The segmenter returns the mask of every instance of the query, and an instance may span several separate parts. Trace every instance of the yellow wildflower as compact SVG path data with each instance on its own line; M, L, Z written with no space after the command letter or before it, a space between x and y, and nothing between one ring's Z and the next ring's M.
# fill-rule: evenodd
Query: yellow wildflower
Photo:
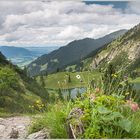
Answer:
M128 92L126 93L125 94L125 95L129 95L131 93Z
M37 100L36 103L39 104L40 102L40 100Z
M112 74L112 77L117 78L117 75L116 74Z

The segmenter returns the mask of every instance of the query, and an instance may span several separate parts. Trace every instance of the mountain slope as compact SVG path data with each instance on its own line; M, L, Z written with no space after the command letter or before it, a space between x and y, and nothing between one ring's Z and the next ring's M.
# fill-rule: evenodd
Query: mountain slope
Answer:
M37 100L41 101L42 102L47 99L47 92L32 79L27 77L25 71L22 70L12 64L8 61L7 61L5 57L0 53L0 114L3 112L15 113L16 112L20 113L23 112L29 112L33 110L28 106L33 106Z
M29 50L24 48L19 47L7 46L0 46L0 51L5 55L7 59L11 61L13 64L17 65L22 68L26 65L30 63L36 58L38 57L38 55L32 51Z
M96 68L103 68L109 64L107 63L111 63L115 65L118 70L122 69L126 69L130 71L135 70L136 70L140 69L140 24L138 24L138 25L131 29L127 32L121 37L120 37L112 42L106 47L100 51L97 55L94 56L92 60L91 67L95 69Z
M0 65L9 64L9 63L6 59L4 55L0 52Z
M40 74L47 72L50 73L55 72L59 69L62 69L67 66L75 63L78 62L83 59L93 51L95 51L100 48L104 45L110 42L126 32L126 30L122 30L115 32L98 39L85 38L85 39L80 40L76 40L72 42L67 45L60 48L46 55L44 55L40 57L31 63L28 67L28 73L32 76Z
M15 57L24 56L28 56L32 55L31 51L28 50L24 48L19 47L7 46L0 46L0 51L8 58Z

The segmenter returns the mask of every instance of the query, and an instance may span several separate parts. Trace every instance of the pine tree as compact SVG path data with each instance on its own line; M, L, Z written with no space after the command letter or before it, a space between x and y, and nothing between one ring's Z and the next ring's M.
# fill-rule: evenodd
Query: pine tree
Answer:
M59 99L62 101L64 101L64 98L60 88L58 90Z
M42 87L45 87L45 81L43 75L41 75L40 78L40 82Z
M68 83L71 83L71 77L69 73L68 78Z

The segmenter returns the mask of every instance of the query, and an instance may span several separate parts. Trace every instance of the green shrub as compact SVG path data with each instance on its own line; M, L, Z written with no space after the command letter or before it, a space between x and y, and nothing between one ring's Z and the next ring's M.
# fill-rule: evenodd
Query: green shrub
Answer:
M19 86L18 81L18 75L13 71L15 70L13 70L8 67L2 67L4 68L0 67L0 90L2 95L3 91L8 89L13 88L15 89L18 88L18 84Z
M102 95L96 96L93 101L90 98L91 95L87 94L79 100L76 100L75 104L74 106L82 109L84 114L80 119L82 121L84 128L84 133L78 137L81 138L86 138L86 139L90 138L94 139L95 138L140 138L140 125L139 121L134 120L139 118L138 117L139 112L133 112L127 104L124 98L124 96L110 95ZM75 122L72 118L71 122Z
M48 129L50 133L51 138L68 138L66 128L66 119L68 115L69 109L70 111L69 105L65 104L67 103L58 102L58 103L54 105L55 104L51 104L47 107L48 109L46 113L42 114L42 117L35 119L30 129L30 133L38 131L44 128Z

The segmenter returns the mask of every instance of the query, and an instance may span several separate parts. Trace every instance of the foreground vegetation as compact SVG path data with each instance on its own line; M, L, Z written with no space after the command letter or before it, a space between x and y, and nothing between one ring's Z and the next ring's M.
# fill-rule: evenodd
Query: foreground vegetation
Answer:
M140 113L139 108L139 96L133 88L133 84L130 82L129 77L125 76L125 72L115 72L115 67L114 69L111 65L104 73L100 79L96 81L90 83L86 92L75 99L71 99L68 101L58 99L52 104L47 106L47 111L43 113L42 117L35 119L33 124L30 129L30 132L35 132L40 130L44 128L48 129L50 132L51 138L140 138L140 128L139 117ZM69 127L73 133L71 135Z
M63 72L46 76L37 77L37 83L34 81L33 83L33 78L28 78L24 72L19 69L9 65L4 67L0 67L0 95L0 116L8 116L13 113L18 114L22 114L29 113L38 114L39 112L39 117L35 118L30 128L29 133L36 132L43 129L47 129L50 134L50 138L140 138L140 130L139 117L140 113L139 108L140 99L139 94L135 91L133 87L133 83L139 82L139 78L135 79L131 78L123 71L116 72L114 67L111 65L104 71L101 73L97 72L76 72L78 73ZM57 96L53 94L49 94L45 89L49 87L59 89L63 89L75 87L83 87L83 86L87 87L87 91L82 94L77 94L76 98L72 98L69 95L68 98L64 98L60 91ZM73 131L72 135L70 131Z
M51 139L52 138L68 138L68 136L66 126L66 119L68 115L71 108L70 107L69 103L67 102L63 102L59 100L59 101L56 102L58 103L49 104L47 108L48 108L46 112L45 112L38 118L33 120L32 126L30 127L29 132L30 133L36 132L45 128L49 131Z
M132 77L124 71L116 71L115 67L111 63L104 71L100 72L96 71L70 72L61 72L45 76L40 76L35 79L27 77L26 72L11 64L7 63L6 65L0 67L0 116L11 116L11 114L22 115L27 113L32 114L39 114L39 117L35 118L30 129L29 133L36 132L45 128L49 133L51 138L140 138L140 128L139 117L140 113L139 109L140 97L133 87L133 83L138 83L140 78L135 79L137 76ZM67 89L74 88L77 87L85 87L88 89L82 94L77 94L75 98L71 98L70 94L67 95L67 98L64 98L61 92L61 89ZM50 89L58 89L58 94L48 93L46 89Z

